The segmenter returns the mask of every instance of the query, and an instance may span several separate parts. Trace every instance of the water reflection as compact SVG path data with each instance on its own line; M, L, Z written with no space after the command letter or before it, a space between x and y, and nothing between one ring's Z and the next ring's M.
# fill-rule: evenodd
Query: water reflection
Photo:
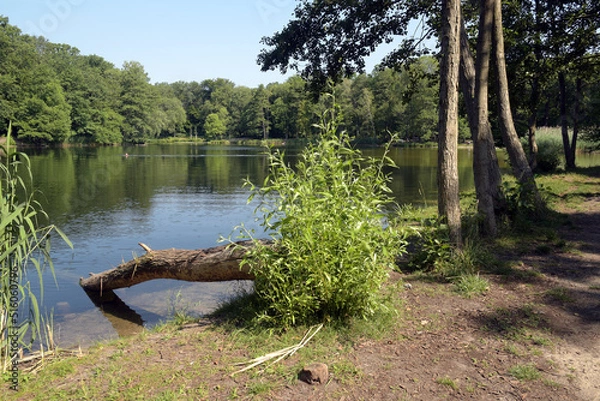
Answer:
M106 291L102 294L84 290L92 302L102 313L110 323L115 331L120 336L127 336L139 333L143 330L144 322L140 314L139 314L122 301L113 291Z

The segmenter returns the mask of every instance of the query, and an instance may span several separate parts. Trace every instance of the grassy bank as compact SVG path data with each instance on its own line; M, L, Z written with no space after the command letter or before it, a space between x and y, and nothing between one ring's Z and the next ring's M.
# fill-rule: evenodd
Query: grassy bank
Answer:
M306 141L299 139L286 140L282 139L269 139L265 140L259 139L242 138L226 139L221 139L207 140L203 138L177 137L165 138L148 140L148 144L188 144L211 145L230 145L253 146L274 146L278 147L279 146L299 144L300 145Z
M558 145L562 150L562 133L560 127L539 127L536 134L537 141L540 142L548 141ZM577 149L581 151L591 151L597 149L597 145L583 138L579 137L577 141ZM569 133L569 140L572 141L572 130Z

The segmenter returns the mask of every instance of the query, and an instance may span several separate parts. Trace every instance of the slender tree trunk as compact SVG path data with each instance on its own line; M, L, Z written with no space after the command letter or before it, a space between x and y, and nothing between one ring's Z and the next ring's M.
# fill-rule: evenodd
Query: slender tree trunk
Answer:
M529 114L528 123L528 130L529 164L531 169L534 170L537 166L537 159L538 147L536 138L537 124L537 117L540 98L540 80L539 73L534 70L534 76L531 82L531 92L528 109ZM543 13L540 0L534 0L535 16L534 24L539 29L542 23ZM544 56L541 47L538 43L534 43L533 50L534 59L537 65L544 63Z
M568 128L567 103L566 83L564 71L560 71L558 75L559 82L560 104L560 111L561 129L566 167L570 168L571 145L570 144Z
M473 55L470 49L464 22L461 18L461 74L460 81L467 112L468 120L474 143L474 174L476 191L479 202L479 212L484 216L484 230L494 232L496 211L504 209L504 200L501 188L502 178L489 119L482 117L480 122L477 100L482 100L487 102L487 98L476 99L476 69Z
M570 169L576 168L576 154L577 142L579 131L579 117L581 113L580 108L581 104L581 100L583 96L582 87L582 79L577 77L576 84L576 96L574 104L573 121L573 132L570 145L569 152L569 156L566 160L566 167Z
M457 151L458 137L458 89L460 54L460 0L442 0L442 29L441 44L442 58L440 68L441 72L440 93L438 151L438 206L440 215L445 218L450 229L450 240L458 249L462 246L460 202L459 195L459 184Z
M533 173L531 169L515 128L511 108L508 81L506 71L502 17L501 0L491 0L492 4L494 27L493 41L495 46L495 50L494 55L497 74L499 119L500 127L504 143L506 147L513 172L520 184L524 193L530 195L537 208L542 208L542 201L537 189Z
M535 77L532 82L530 99L529 104L528 134L529 158L529 164L531 169L534 170L537 165L537 158L538 148L536 139L537 123L537 109L539 102L539 78Z
M488 113L488 86L492 30L493 16L490 0L480 0L480 12L479 31L477 43L477 50L475 86L474 97L477 114L477 122L473 137L474 141L474 157L473 161L479 212L484 218L483 229L487 235L493 236L497 235L497 226L495 217L494 202L492 194L492 178L489 173L491 168L490 149L494 142L490 143L491 129L488 133L489 126Z

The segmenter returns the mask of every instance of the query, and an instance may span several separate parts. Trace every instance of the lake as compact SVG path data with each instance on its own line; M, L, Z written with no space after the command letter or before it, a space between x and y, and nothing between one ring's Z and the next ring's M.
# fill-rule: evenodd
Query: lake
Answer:
M138 245L140 241L154 249L176 248L195 249L215 246L220 236L229 236L237 225L243 223L248 227L260 230L253 213L256 204L247 204L248 190L242 187L243 179L248 178L255 183L262 183L267 173L267 159L261 148L234 146L166 145L50 149L30 152L35 187L44 195L38 197L53 222L65 232L74 245L73 251L56 239L53 243L52 254L55 266L56 285L48 271L44 276L45 288L42 309L48 313L53 312L55 337L60 346L68 347L134 333L141 330L141 324L150 327L168 319L175 309L199 315L209 312L237 291L250 288L251 283L190 283L171 280L157 280L115 291L125 304L117 310L97 308L78 285L79 278L103 271L144 252ZM398 202L423 204L435 202L437 149L394 148L390 155L400 168L393 170L391 187ZM473 189L471 149L461 149L459 156L461 190ZM380 156L382 149L364 149L365 155ZM600 164L600 160L584 161L580 164L593 163Z

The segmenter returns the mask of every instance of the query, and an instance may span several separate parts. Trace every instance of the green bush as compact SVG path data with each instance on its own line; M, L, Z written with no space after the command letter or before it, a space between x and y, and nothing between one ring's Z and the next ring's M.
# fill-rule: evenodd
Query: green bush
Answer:
M259 241L242 263L249 266L255 277L255 291L262 304L259 321L283 327L320 320L343 320L357 316L366 317L373 314L382 305L379 292L398 254L404 251L407 242L386 224L385 207L391 202L388 177L382 170L393 162L385 155L380 161L363 157L361 152L352 148L345 132L338 133L334 118L331 122L321 124L322 136L317 142L307 146L300 156L295 169L286 164L283 153L276 151L270 153L270 171L261 188L251 185L252 197L259 196L262 201L258 209L263 215L262 226L275 241L275 246L263 246ZM250 233L243 231L242 237L251 237Z
M556 137L544 136L539 138L537 142L538 148L538 152L536 157L537 165L537 171L544 173L555 172L562 163L563 145L560 139Z
M422 217L417 215L412 218L418 225L414 227L411 242L414 249L409 258L407 267L411 270L426 272L433 276L451 281L478 274L483 268L498 264L493 255L487 250L485 245L479 237L477 230L464 230L463 233L469 233L463 238L464 243L461 249L457 249L450 244L448 228L446 224L441 223L437 217ZM475 221L468 224L475 225ZM476 220L473 216L468 218ZM469 215L465 213L463 218Z
M411 253L409 261L409 268L414 270L433 271L437 271L442 263L445 263L451 259L453 254L453 250L450 244L447 226L440 224L437 218L435 219L423 219L419 221L420 228L416 231L413 240L415 251Z
M538 206L538 201L535 196L529 191L525 190L523 185L512 178L508 178L503 183L503 192L505 196L505 214L512 228L519 230L525 229L529 231L531 222L547 216L547 209L545 205L547 202L547 193L546 188L541 184L538 189L542 202L542 206Z

